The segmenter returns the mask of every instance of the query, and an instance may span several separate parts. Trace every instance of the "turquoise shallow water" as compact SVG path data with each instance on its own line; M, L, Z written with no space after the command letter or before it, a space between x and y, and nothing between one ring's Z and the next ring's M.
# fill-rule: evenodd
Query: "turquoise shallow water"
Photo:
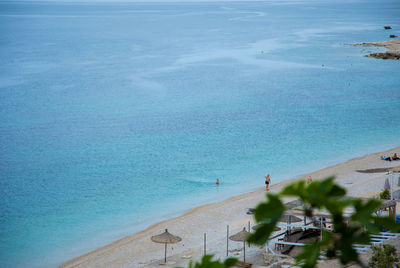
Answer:
M400 6L398 0L370 1L296 1L176 3L134 3L0 2L0 192L0 267L50 267L148 226L154 222L180 214L192 207L263 187L265 173L271 173L273 183L359 156L400 145L400 63L362 57L368 52L382 49L348 46L353 43L387 40L389 34L382 26L391 25L393 29L390 33L400 35ZM217 176L221 181L219 188L213 185Z

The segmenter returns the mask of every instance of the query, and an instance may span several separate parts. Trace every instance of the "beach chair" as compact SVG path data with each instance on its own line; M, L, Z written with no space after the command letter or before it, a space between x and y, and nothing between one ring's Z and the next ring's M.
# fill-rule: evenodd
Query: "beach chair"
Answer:
M281 251L284 245L279 243L275 243L275 250ZM278 242L286 242L286 239L284 238L280 238L279 237Z
M251 215L253 215L255 210L254 208L248 208L248 212L247 210L246 214Z

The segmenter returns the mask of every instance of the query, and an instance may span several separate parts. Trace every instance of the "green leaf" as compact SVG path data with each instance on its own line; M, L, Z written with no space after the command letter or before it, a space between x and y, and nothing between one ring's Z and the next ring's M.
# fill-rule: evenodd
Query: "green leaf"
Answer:
M343 198L346 192L344 189L334 184L334 177L330 177L320 181L311 182L306 189L306 194L302 194L302 201L309 203L313 207L320 209L324 207L328 207L335 208L337 204L335 203L341 198Z
M267 194L267 198L268 198L267 202L262 203L257 206L254 212L254 217L256 222L260 223L260 227L256 231L256 232L249 237L247 241L251 243L259 244L259 245L263 244L268 240L270 235L273 231L278 221L282 216L285 210L285 206L279 198L278 195L272 194Z
M352 247L347 247L343 250L341 250L340 260L342 264L346 264L350 262L357 261L358 259L358 254L356 250Z
M265 244L267 240L268 240L276 225L277 224L260 224L260 225L254 233L250 235L248 239L246 240L250 243L254 244L261 245Z
M380 226L374 222L372 213L376 211L381 206L381 202L379 200L371 199L367 201L366 201L362 199L353 199L352 204L355 210L354 214L350 217L351 221L353 222L357 222L367 229L369 232L374 233L379 233L380 231Z
M299 182L291 184L287 186L281 191L281 195L292 196L298 196L302 198L305 194L305 189L306 189L304 181L299 181Z
M394 233L400 232L400 224L397 224L395 220L391 217L390 216L382 217L378 217L374 216L373 218L375 222L377 225L385 228L391 231L392 232L396 232Z
M232 267L237 263L237 259L233 258L229 258L224 261L223 263L217 260L216 261L212 261L213 255L205 255L200 262L196 262L194 266L194 268L228 268ZM190 261L189 264L189 268L193 268L193 261Z
M227 259L226 259L224 263L225 265L225 267L231 267L235 265L237 265L235 264L239 261L235 258L229 258Z
M300 254L296 256L296 260L297 264L304 268L311 268L315 267L319 257L321 249L321 244L319 241L305 246Z
M359 221L369 220L371 217L372 213L379 209L382 203L378 200L374 199L369 199L366 203L364 200L360 199L353 199L353 205L355 209L355 213L353 214L352 219Z
M269 223L273 223L273 222L278 220L282 217L284 210L285 212L285 207L284 205L277 195L272 194L268 194L267 197L268 197L268 201L264 203L259 204L256 208L254 212L254 216L257 222Z

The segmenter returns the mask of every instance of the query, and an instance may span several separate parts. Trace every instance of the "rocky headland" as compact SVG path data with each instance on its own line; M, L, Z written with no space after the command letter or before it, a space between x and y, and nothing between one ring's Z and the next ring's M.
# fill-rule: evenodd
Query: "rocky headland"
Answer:
M400 60L400 39L393 39L395 40L384 41L371 43L367 43L353 44L356 46L367 46L384 47L388 49L386 52L382 52L372 53L368 55L365 56L367 57L371 57L381 59L387 59Z

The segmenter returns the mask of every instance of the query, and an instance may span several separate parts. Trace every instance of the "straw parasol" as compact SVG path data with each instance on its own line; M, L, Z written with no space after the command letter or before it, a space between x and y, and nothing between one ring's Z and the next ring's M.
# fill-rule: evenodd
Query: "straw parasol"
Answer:
M229 237L230 240L238 242L243 242L244 261L245 263L245 242L248 237L249 237L250 234L247 230L246 232L246 228L244 226L243 230L238 233L233 235Z
M165 244L165 256L164 260L166 264L166 262L167 244L171 244L180 242L182 240L180 237L170 234L166 228L165 231L165 232L161 234L154 236L151 237L152 242L161 243Z
M255 230L257 230L260 226L261 228L261 224L260 224L253 226L252 229ZM282 229L279 227L275 227L273 231L274 232L279 231Z
M387 177L384 184L384 190L388 189L388 191L391 187L389 181L389 180Z
M278 220L281 222L293 223L294 222L300 222L303 220L295 216L291 215L285 215L283 216Z

